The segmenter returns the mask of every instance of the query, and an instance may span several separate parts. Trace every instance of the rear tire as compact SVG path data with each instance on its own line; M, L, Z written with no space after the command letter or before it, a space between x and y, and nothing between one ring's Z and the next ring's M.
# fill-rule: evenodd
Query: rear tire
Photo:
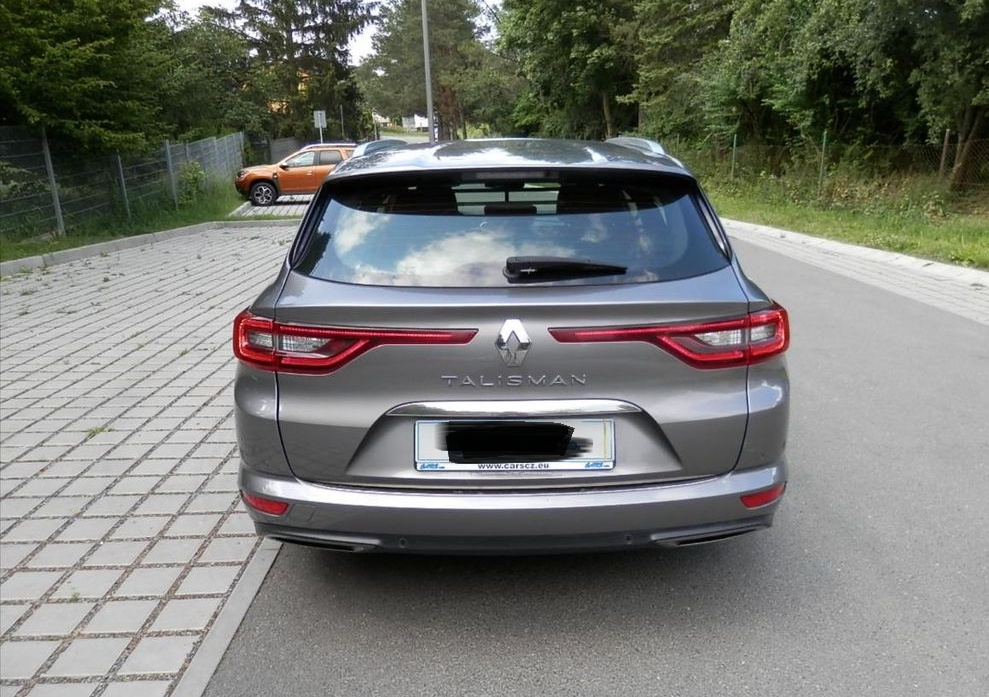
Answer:
M252 204L256 206L269 206L273 204L278 196L277 191L272 183L264 181L253 184L250 189L249 197Z

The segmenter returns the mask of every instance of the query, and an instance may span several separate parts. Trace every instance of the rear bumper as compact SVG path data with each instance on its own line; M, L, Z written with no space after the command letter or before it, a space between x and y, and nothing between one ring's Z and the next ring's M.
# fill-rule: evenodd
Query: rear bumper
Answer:
M577 491L518 493L421 492L324 486L260 473L241 467L240 484L242 491L291 503L285 515L273 516L249 509L259 534L280 540L350 551L374 551L416 553L444 553L505 554L600 550L660 545L676 546L717 540L770 526L779 501L754 509L745 508L738 497L787 482L784 461L772 465L687 483Z

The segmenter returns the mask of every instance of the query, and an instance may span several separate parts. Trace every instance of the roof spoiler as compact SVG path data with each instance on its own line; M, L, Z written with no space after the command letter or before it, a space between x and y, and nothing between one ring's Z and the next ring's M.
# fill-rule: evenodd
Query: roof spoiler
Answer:
M637 150L648 155L665 157L682 167L685 165L678 159L669 154L660 142L639 137L625 136L620 136L606 139L605 143L626 147Z
M643 138L626 136L620 136L606 139L606 143L628 147L644 152L648 154L669 156L669 154L660 142Z

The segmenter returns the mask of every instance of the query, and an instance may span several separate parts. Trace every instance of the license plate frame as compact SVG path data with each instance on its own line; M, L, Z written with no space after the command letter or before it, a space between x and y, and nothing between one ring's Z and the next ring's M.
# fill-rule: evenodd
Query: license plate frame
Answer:
M417 420L414 425L414 461L416 471L427 473L438 472L457 472L488 473L605 472L612 471L615 466L615 428L613 419L590 418L589 419L512 419L507 421L516 423L522 421L564 424L573 427L573 438L590 439L590 451L565 458L541 461L509 462L451 462L446 451L437 447L439 432L449 424L463 424L481 421L490 421L490 419L471 419Z

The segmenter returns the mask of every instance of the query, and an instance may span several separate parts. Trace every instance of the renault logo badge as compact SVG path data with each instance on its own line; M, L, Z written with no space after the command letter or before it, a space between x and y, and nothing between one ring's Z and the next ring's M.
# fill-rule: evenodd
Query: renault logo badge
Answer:
M520 366L524 360L531 343L530 338L519 319L510 319L505 321L496 340L495 344L505 364L510 367Z

